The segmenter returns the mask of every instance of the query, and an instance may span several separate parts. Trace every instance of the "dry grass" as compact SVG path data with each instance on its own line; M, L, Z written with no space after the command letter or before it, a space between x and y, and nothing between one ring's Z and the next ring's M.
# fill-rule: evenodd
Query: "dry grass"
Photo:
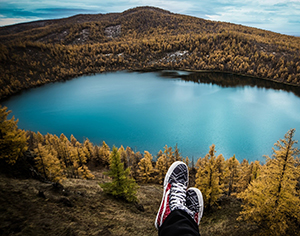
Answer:
M220 202L218 208L213 210L209 212L205 211L202 219L200 223L200 231L202 236L211 235L230 235L235 236L233 235L240 236L240 235L247 236L260 234L258 228L255 224L250 224L243 221L237 221L237 217L238 217L241 210L241 202L233 197L223 197Z
M141 185L138 192L139 203L143 205L145 211L141 211L133 204L125 203L124 201L118 200L104 194L98 184L109 180L103 176L101 171L94 172L95 180L68 179L63 182L64 189L55 188L50 184L44 183L31 179L16 179L10 178L0 175L0 235L86 235L141 235L145 236L150 235L157 235L157 231L154 226L154 221L160 202L162 195L162 186L153 184ZM201 235L252 235L255 231L255 227L246 225L244 222L236 222L236 217L240 208L240 202L231 199L223 202L222 208L211 213L205 213L200 225L200 229Z
M97 176L95 180L68 179L63 181L64 189L56 189L50 184L42 183L36 180L30 179L14 179L3 176L0 177L0 235L108 235L158 235L154 225L155 215L160 203L160 199L162 195L162 189L157 185L141 185L138 194L139 201L144 207L144 212L138 210L136 206L113 198L104 194L98 183L108 181L102 177L102 173L93 173ZM40 193L40 197L38 192L43 192L44 198Z

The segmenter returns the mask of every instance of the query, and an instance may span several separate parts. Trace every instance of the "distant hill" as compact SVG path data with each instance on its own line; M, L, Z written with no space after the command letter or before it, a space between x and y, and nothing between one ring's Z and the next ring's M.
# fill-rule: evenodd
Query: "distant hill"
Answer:
M0 100L24 89L55 81L66 80L84 74L97 73L107 71L130 70L176 69L185 70L203 70L227 72L252 76L298 86L300 85L300 38L244 26L228 23L211 21L189 16L177 14L154 7L138 7L119 13L78 15L63 19L39 21L0 27Z

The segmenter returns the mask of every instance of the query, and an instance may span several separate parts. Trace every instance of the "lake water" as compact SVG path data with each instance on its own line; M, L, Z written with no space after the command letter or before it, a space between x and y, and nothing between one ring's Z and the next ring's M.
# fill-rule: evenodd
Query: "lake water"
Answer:
M95 144L100 144L103 140L110 146L130 146L136 151L149 150L154 156L166 145L174 147L177 143L182 156L196 159L205 156L212 144L216 145L217 154L223 154L226 159L235 154L238 160L246 159L250 161L257 160L264 160L263 155L271 155L273 144L285 135L289 129L296 128L295 139L300 140L300 98L292 92L262 88L269 85L254 86L257 82L248 83L246 78L229 75L221 77L211 73L189 75L183 72L153 72L149 73L127 72L114 72L81 77L65 82L50 84L37 88L31 89L2 102L19 121L18 127L26 130L39 131L43 134L49 133L59 135L63 132L68 138L72 134L81 142L87 137ZM239 80L243 85L236 84ZM177 78L181 76L184 80Z

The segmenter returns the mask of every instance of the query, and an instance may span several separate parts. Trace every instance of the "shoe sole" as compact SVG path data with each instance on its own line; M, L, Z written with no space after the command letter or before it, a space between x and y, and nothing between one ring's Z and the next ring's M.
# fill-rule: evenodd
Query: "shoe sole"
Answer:
M164 180L164 184L163 187L164 185L163 195L159 209L159 210L156 217L155 222L155 226L158 230L157 222L159 215L159 213L163 203L163 199L165 198L166 190L168 183L168 181L173 171L179 164L183 164L186 165L185 163L180 161L177 161L173 163L172 164L169 168L165 176ZM189 179L189 176L187 176L187 183Z

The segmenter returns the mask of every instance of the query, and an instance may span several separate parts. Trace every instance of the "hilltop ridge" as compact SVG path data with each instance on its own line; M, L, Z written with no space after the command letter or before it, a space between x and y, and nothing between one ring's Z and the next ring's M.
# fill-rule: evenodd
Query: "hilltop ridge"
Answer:
M300 38L291 36L283 35L264 30L229 23L212 21L190 16L173 13L159 8L149 7L138 7L119 13L95 14L83 14L61 19L38 21L7 26L0 28L0 70L1 100L21 90L51 82L70 79L83 74L97 73L107 71L168 69L202 71L213 71L226 72L251 76L296 86L300 86Z

